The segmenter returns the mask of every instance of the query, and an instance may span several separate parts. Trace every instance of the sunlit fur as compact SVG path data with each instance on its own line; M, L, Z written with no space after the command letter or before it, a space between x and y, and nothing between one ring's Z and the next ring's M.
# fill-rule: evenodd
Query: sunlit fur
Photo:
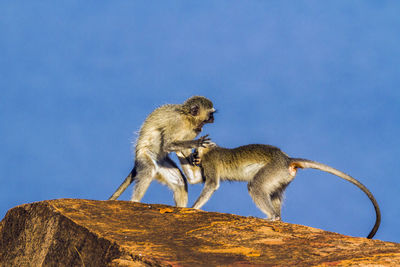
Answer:
M311 160L296 158L291 158L286 154L276 147L268 145L247 145L236 148L230 149L218 147L214 144L209 144L207 148L199 147L196 152L198 157L195 161L200 164L200 167L191 166L191 172L185 171L189 182L194 181L197 183L202 182L206 183L200 195L194 204L193 208L199 209L209 200L214 191L218 189L220 182L225 180L232 181L243 181L248 182L248 190L257 207L271 220L281 220L281 208L284 190L294 178L298 168L312 168L321 170L335 175L352 183L361 189L369 198L374 206L376 214L376 221L374 226L368 236L368 238L372 238L378 229L380 224L381 216L379 207L371 192L363 185L358 181L352 177L338 170L326 165ZM198 175L194 177L190 177L190 175Z
M166 184L174 193L174 199L177 206L185 207L187 204L187 183L185 178L175 163L169 158L168 154L172 152L178 152L182 150L190 150L197 147L207 145L209 138L205 137L193 140L201 131L204 124L213 122L213 114L215 110L211 101L204 97L200 96L195 96L188 99L182 104L169 104L161 106L152 112L146 119L141 127L135 147L135 163L132 171L121 185L109 199L114 200L118 198L131 182L136 181L132 196L131 201L140 201L154 177L160 182Z

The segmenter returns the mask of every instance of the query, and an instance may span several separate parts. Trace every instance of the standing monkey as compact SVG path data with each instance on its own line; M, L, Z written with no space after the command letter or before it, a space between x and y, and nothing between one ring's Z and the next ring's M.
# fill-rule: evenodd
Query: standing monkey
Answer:
M198 148L195 152L195 162L200 168L185 166L192 171L186 171L189 182L197 183L202 182L206 183L200 195L194 204L192 208L200 209L210 198L214 191L218 189L220 180L237 181L244 181L248 182L248 190L253 200L258 208L267 215L270 220L281 220L281 209L283 194L285 189L294 178L298 168L309 168L318 169L333 174L346 180L352 183L361 189L368 197L371 201L375 209L376 215L375 225L369 233L368 238L372 238L378 230L381 219L380 209L372 193L362 184L357 180L350 176L338 170L326 165L311 160L296 158L291 158L278 148L268 145L247 145L232 149L228 149L219 147L214 144L210 144L205 148Z
M166 184L173 192L176 206L182 207L186 207L187 203L187 186L186 179L172 159L167 155L170 153L206 146L211 141L208 137L204 136L196 140L192 140L202 131L202 127L207 123L213 123L215 110L211 101L205 97L199 96L193 96L185 101L183 104L169 104L161 106L152 112L145 120L139 132L139 136L136 143L134 168L115 192L108 200L116 200L128 186L134 181L136 182L132 196L131 201L139 202L148 188L152 180L155 178L162 183Z

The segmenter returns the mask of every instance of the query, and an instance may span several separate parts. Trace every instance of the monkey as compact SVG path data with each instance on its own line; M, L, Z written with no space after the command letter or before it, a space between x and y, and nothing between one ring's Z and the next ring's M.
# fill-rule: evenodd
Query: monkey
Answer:
M194 139L202 130L203 126L208 123L213 123L215 110L212 101L202 96L193 96L188 99L182 104L166 104L154 110L145 120L140 129L135 148L135 155L134 166L132 170L119 187L108 200L116 200L134 180L135 184L131 200L139 203L154 178L160 182L167 185L173 192L174 196L175 205L179 207L186 207L188 199L187 192L187 183L186 178L173 160L169 157L169 153L192 149L205 146L211 141L207 134L195 140ZM182 162L189 162L189 158L183 158Z
M381 220L381 216L380 209L377 202L371 192L362 184L354 178L342 172L327 165L306 159L298 158L292 158L278 148L270 145L252 144L230 149L220 147L211 141L206 148L200 147L194 150L192 160L192 167L187 164L185 168L189 183L204 183L204 187L198 198L191 208L199 209L209 200L214 191L218 189L221 180L234 181L243 181L248 182L248 191L255 204L265 214L270 221L281 220L281 208L284 190L295 177L298 168L311 168L316 169L330 173L350 182L357 186L368 196L374 207L376 215L376 220L374 225L367 238L371 239L378 230Z

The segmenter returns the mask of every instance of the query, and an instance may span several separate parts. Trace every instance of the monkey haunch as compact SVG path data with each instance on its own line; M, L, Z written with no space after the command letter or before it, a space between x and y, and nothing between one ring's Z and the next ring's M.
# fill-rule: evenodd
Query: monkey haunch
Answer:
M278 148L267 145L247 145L232 149L223 148L216 146L196 149L198 163L200 163L200 168L191 167L191 172L184 171L188 176L188 181L194 183L205 182L203 190L193 206L193 208L199 209L208 201L214 191L218 189L221 180L236 181L244 181L248 182L248 190L253 200L259 209L267 215L270 220L280 220L281 216L281 211L282 199L284 191L288 185L294 178L298 168L312 168L321 170L338 176L352 183L360 188L369 198L374 206L376 214L376 223L367 238L372 238L379 228L381 217L380 210L376 200L368 189L358 181L352 177L338 170L326 165L310 160L289 157Z
M210 139L206 136L193 140L201 131L204 124L213 122L215 110L211 101L204 97L199 96L195 96L188 99L182 104L170 104L162 106L153 111L146 119L140 130L135 149L135 164L133 169L113 195L108 200L116 200L128 186L134 181L136 182L131 201L140 201L150 184L154 178L163 183L173 190L175 203L178 206L185 207L187 204L187 183L185 178L175 163L168 156L169 152L174 152L206 146ZM185 158L180 160L187 163L188 159Z

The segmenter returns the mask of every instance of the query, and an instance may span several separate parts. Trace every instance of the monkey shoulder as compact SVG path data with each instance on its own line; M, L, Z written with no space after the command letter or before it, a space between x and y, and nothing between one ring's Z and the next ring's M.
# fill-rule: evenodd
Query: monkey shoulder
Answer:
M208 149L206 149L206 152L202 154L201 159L202 157L202 162L213 161L215 159L219 160L224 157L225 154L229 154L226 152L230 150L230 149L223 148L218 146L214 147L212 147Z
M136 141L136 153L144 152L147 151L151 151L155 153L160 153L161 145L163 139L165 134L168 134L168 127L171 127L171 122L175 116L171 115L172 106L168 105L164 105L154 110L145 120L140 128L139 135Z
M171 104L168 104L161 106L156 109L147 117L142 126L142 129L149 129L152 131L166 131L170 128L179 127L182 122L182 115L177 106L179 105Z
M167 105L163 105L157 108L152 112L149 115L146 120L163 120L161 121L167 120L171 120L177 117L177 114L181 114L180 113L178 106L179 105L173 104L165 104Z

